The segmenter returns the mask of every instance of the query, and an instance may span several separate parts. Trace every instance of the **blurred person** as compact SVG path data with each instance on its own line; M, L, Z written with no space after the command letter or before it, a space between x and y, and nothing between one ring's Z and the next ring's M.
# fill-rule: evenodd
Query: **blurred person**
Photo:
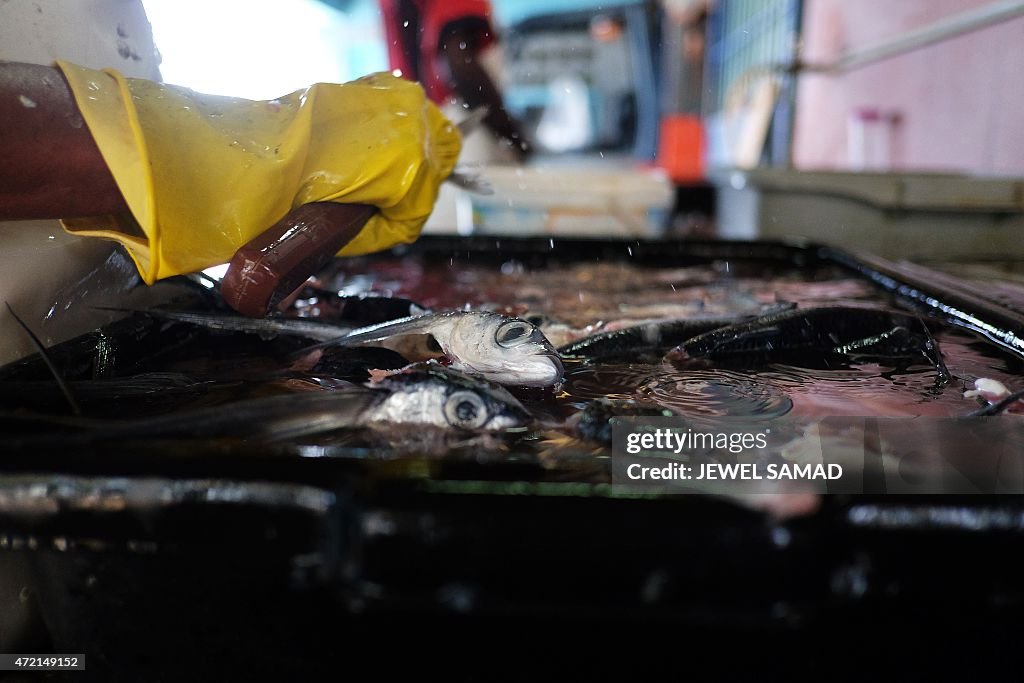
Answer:
M390 67L404 77L422 83L429 98L454 120L463 119L468 111L484 105L489 109L484 124L494 137L481 146L482 136L468 136L461 159L472 162L520 163L529 158L534 150L519 121L505 109L494 62L497 55L498 35L493 25L491 4L486 0L378 0L383 20Z

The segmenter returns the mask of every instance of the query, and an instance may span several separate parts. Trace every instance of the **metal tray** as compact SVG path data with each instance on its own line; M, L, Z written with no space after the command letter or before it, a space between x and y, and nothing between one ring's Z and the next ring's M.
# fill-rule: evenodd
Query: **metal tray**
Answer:
M1024 500L1015 496L826 496L815 513L782 519L709 496L620 496L588 466L575 473L551 470L522 453L491 459L472 452L370 459L360 450L247 447L245 451L210 444L185 452L167 443L147 441L68 450L66 444L5 449L0 466L0 605L10 606L0 623L0 651L85 652L88 676L95 680L217 680L272 675L301 679L369 670L378 674L438 673L466 680L678 675L710 661L724 673L751 676L788 667L836 677L830 656L850 657L847 636L866 630L903 643L922 643L937 629L998 645L1016 630L1024 601ZM1023 358L1024 315L936 273L817 245L767 242L671 242L427 237L398 251L446 261L501 262L514 258L533 268L588 259L670 266L727 260L787 269L842 268L869 279L905 302L938 313L951 323L980 332L1015 358ZM744 656L714 661L699 646L740 634L756 634L759 643ZM879 659L866 652L848 670L864 670ZM381 658L376 645L395 653Z

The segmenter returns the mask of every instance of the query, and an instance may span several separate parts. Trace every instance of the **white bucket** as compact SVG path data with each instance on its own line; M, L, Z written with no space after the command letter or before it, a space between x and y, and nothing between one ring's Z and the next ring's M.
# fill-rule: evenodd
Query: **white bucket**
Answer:
M617 237L656 238L662 235L674 200L674 186L661 170L552 165L548 166L490 166L479 169L481 176L494 187L494 195L471 194L465 191L449 192L453 206L445 209L448 222L455 218L454 232L461 234L477 234L519 236L548 235L591 237ZM433 221L440 228L441 221Z

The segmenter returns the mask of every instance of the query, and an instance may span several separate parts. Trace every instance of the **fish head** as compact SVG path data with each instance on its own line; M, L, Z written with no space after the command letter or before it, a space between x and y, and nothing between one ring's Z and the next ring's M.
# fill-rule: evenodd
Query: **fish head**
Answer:
M523 428L531 421L531 416L518 400L500 385L467 375L457 370L429 362L414 365L400 372L390 375L375 383L375 387L387 390L386 398L373 410L372 421L389 423L420 424L442 428L472 431L493 431Z
M451 330L441 344L453 368L482 376L502 385L542 387L554 386L563 378L564 370L559 354L538 327L527 321L490 312L477 312L453 318Z
M455 369L505 385L539 387L555 386L562 378L564 370L558 353L539 328L527 321L487 311L448 311L393 321L356 331L330 344L341 346L376 345L391 349L412 362L434 359L442 360Z

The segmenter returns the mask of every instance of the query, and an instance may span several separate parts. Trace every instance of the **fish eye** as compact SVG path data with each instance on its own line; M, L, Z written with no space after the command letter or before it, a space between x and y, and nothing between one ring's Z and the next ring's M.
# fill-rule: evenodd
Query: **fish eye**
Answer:
M444 413L447 420L452 426L469 429L479 428L487 421L488 415L483 399L478 395L470 391L458 391L448 397L444 405Z
M509 321L502 324L495 333L495 338L498 345L508 349L519 345L529 340L531 332L531 326L524 322L520 321Z

